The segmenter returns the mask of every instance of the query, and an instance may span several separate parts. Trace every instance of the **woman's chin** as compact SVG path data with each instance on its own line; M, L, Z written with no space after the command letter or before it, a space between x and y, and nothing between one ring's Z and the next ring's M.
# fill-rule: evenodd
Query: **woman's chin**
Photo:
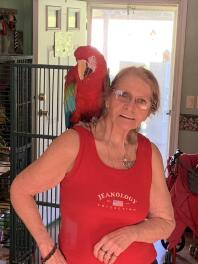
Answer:
M136 129L138 126L136 120L134 119L125 118L121 117L120 120L119 124L121 129L121 127L126 130Z

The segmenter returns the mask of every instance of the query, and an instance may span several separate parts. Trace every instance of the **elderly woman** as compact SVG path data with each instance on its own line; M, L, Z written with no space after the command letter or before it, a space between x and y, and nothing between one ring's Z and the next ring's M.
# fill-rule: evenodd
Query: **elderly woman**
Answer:
M105 97L105 112L97 121L90 124L89 128L77 125L64 133L55 140L41 157L18 175L11 186L11 200L16 211L32 234L40 250L44 263L51 264L97 264L101 263L110 264L150 264L155 262L156 253L152 243L160 239L167 239L175 225L172 207L163 172L162 158L157 147L137 131L141 124L148 116L156 111L159 105L159 89L157 81L151 72L141 67L130 67L122 70L115 78ZM43 224L33 197L37 193L45 191L61 182L60 206L61 210L61 227L59 237L59 248L55 245Z

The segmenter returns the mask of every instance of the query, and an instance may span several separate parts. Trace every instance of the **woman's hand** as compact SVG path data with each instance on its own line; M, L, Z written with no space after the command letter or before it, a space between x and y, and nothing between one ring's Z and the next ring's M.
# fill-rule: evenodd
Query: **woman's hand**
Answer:
M101 262L107 264L113 264L117 259L119 255L131 245L131 243L135 241L135 233L132 231L133 227L131 226L128 226L121 228L114 231L104 236L94 247L94 256Z

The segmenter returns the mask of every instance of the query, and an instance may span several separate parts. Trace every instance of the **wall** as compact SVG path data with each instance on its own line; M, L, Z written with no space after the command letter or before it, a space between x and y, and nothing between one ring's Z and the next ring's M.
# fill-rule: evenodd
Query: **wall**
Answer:
M198 0L188 0L187 28L186 31L185 54L184 54L183 77L182 87L181 108L181 114L190 114L198 116L198 108L194 108L190 109L186 108L186 96L190 95L197 97L198 95L198 54L197 50L198 36L197 16L198 12ZM180 130L179 135L179 148L183 151L189 153L198 153L198 131Z
M32 55L32 10L33 10L32 5L32 1L34 0L1 0L0 3L0 7L3 8L10 8L17 9L17 16L16 14L17 22L17 30L21 30L23 31L24 45L24 54L27 55Z

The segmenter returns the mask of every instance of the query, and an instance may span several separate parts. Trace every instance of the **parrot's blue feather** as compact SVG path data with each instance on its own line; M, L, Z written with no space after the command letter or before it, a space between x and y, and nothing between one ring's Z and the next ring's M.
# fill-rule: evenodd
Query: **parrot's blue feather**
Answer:
M72 83L70 84L66 87L65 88L65 122L66 128L70 128L72 124L71 124L70 120L71 114L72 113L74 112L76 108L75 105L75 85L76 84Z

